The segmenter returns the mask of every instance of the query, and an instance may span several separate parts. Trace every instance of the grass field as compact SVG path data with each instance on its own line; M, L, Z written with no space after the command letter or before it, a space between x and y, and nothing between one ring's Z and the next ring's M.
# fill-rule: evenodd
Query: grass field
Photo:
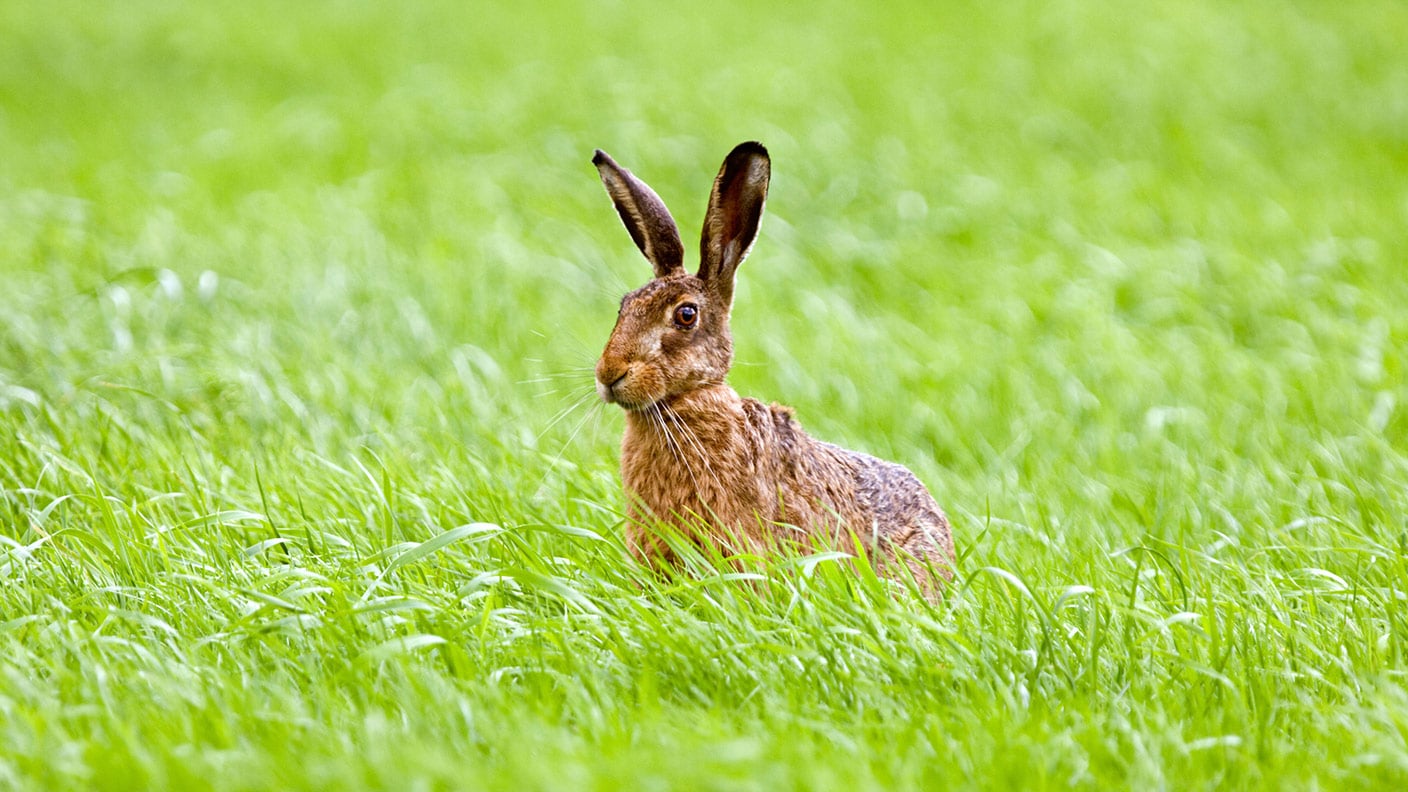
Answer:
M887 4L495 5L54 0L0 5L0 788L514 788L518 789L1351 788L1408 786L1408 7L1395 2ZM618 297L648 276L588 162L599 146L649 181L675 210L691 250L712 176L732 144L759 138L773 153L774 185L760 241L739 275L733 384L742 394L792 403L812 434L909 465L954 517L959 573L942 604L927 606L826 555L775 559L744 575L706 565L673 584L650 579L623 554L617 456L622 416L593 402L590 368L613 323Z

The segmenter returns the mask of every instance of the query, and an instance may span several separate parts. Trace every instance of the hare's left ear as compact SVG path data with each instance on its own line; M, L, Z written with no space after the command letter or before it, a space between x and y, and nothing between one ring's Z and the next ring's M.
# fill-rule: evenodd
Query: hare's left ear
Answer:
M770 177L770 160L766 150L759 142L745 142L734 148L725 159L713 187L704 223L701 244L701 265L697 275L727 304L731 304L736 270L748 254L759 230Z

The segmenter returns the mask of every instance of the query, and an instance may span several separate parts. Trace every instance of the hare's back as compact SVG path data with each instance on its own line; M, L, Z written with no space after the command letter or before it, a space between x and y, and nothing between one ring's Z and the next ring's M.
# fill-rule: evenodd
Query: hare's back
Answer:
M904 549L915 556L928 557L935 561L950 562L954 556L950 524L944 512L921 481L906 467L858 452L845 451L854 466L858 497L873 516L875 532L878 538Z

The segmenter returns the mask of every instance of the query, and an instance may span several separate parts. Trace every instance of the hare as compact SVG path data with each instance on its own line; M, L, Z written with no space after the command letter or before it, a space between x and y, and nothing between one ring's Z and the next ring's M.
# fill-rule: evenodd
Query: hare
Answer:
M633 241L654 268L654 279L623 298L615 326L594 371L598 396L625 409L626 425L621 454L622 480L628 496L627 541L633 554L650 565L678 561L648 523L651 518L695 526L693 539L736 551L760 552L772 544L815 535L839 546L859 537L883 572L902 559L927 595L942 585L930 571L950 580L954 554L950 523L921 482L906 468L811 438L796 422L792 408L741 397L724 382L734 357L729 322L736 270L748 254L758 233L770 177L770 158L761 143L745 141L728 154L713 185L702 232L700 268L693 276L684 270L682 241L676 224L658 195L600 149L592 160Z

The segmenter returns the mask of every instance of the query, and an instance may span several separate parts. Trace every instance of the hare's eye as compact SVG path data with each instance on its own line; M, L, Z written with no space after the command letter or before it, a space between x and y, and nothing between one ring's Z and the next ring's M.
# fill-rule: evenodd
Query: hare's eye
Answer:
M674 312L674 321L677 326L687 329L696 325L698 318L698 308L693 304L686 303L677 307Z

